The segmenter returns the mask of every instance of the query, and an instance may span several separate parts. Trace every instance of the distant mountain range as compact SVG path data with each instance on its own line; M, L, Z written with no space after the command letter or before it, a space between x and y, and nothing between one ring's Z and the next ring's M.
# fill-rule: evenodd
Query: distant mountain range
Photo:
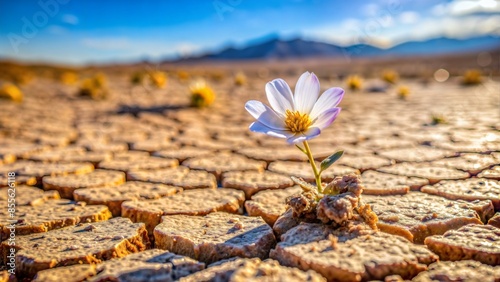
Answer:
M388 49L383 49L365 44L359 44L343 47L327 43L313 41L309 41L301 39L283 40L277 38L273 38L264 42L252 44L246 47L240 48L229 47L218 52L203 54L203 55L181 59L180 61L209 61L251 60L259 59L278 60L304 58L369 57L392 56L430 55L437 54L450 54L485 51L500 48L500 37L488 36L484 36L466 39L461 39L439 38L422 41L413 41L400 44Z

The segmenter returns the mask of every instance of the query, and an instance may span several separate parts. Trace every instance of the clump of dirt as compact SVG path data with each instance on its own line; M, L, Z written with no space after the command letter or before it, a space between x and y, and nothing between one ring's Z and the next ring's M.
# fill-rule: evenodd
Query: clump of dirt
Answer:
M316 194L310 191L304 192L300 194L292 196L287 199L287 204L292 208L293 212L293 216L296 218L302 218L315 219L316 217L317 203L316 198Z
M318 219L324 223L328 223L332 221L336 224L341 225L348 220L352 219L354 210L358 205L358 198L354 194L350 193L343 193L343 194L332 196L328 195L323 197L319 202L317 206L316 214Z
M286 202L289 207L293 212L293 218L307 222L315 221L340 227L345 226L351 221L363 221L373 229L377 229L376 224L378 220L377 216L371 209L370 205L365 205L362 203L361 196L363 190L363 186L359 175L355 174L349 174L341 177L337 177L323 189L323 193L318 193L312 185L299 178L292 178L296 184L300 185L304 191L300 194L294 195L288 198Z

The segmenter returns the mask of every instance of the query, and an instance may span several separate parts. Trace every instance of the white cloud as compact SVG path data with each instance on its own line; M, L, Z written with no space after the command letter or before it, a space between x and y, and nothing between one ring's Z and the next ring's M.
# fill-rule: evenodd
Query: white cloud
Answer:
M431 11L434 15L439 16L449 15L452 16L461 16L481 13L485 14L489 14L500 13L500 0L456 0L449 3L443 4L439 4L433 7Z
M302 34L307 37L315 40L332 42L332 43L344 46L362 43L370 43L382 47L386 47L391 45L391 40L386 38L384 35L389 31L393 30L398 19L393 15L389 13L385 13L378 9L376 15L364 19L348 18L338 23L318 27L311 30L303 30ZM416 15L411 12L405 16L408 17L418 18L418 14Z
M48 34L49 33L55 35L59 35L66 34L68 30L65 28L61 26L57 25L51 25L47 27Z
M63 15L62 16L62 22L73 25L77 25L79 23L79 19L75 15L69 14L65 14Z
M427 34L431 34L433 33L440 36L445 36L455 38L465 38L469 37L495 33L500 25L500 15L485 17L474 15L471 15L458 18L457 17L429 18L423 21L419 26L414 28L413 31L415 35L419 35L424 38Z
M348 18L341 22L341 27L344 29L356 29L360 27L362 22L363 21L353 18Z
M351 18L345 20L340 23L336 24L332 24L319 27L309 30L304 30L300 32L307 38L322 41L328 41L333 42L337 44L344 45L348 45L356 43L360 33L362 21L355 19Z
M177 44L173 46L173 51L181 55L182 56L188 56L196 52L201 50L200 46L190 43L186 42L182 42Z
M392 34L388 34L385 36L391 40L393 45L410 40L426 40L431 38L442 37L461 39L485 35L490 35L494 34L499 35L500 15L491 16L486 18L478 15L468 15L470 16L456 17L447 16L438 18L434 17L421 19L417 24L407 26L403 29L397 30Z
M431 17L419 18L411 23L401 24L386 27L379 25L377 29L373 29L373 20L361 21L357 21L353 19L349 19L341 23L332 25L318 27L312 31L303 31L304 36L321 41L325 41L344 46L359 43L367 43L384 48L390 47L406 41L421 40L425 40L438 37L459 38L467 38L484 35L493 34L500 35L500 14L495 14L487 16L483 15L472 14L459 17L453 16Z
M411 11L404 11L406 12L402 12L398 17L399 21L404 24L413 24L417 22L419 20L420 16L417 12Z

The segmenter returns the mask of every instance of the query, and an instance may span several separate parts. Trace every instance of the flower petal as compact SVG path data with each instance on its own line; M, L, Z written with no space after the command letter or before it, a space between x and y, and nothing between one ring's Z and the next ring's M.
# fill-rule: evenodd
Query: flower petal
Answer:
M321 131L319 128L315 127L310 127L306 132L302 133L298 133L286 139L289 144L296 144L313 138L318 136L321 132Z
M294 100L295 104L295 110L298 110L299 112L309 114L311 111L318 98L320 87L319 81L314 73L304 72L306 73L302 74L297 83L295 90Z
M293 110L294 108L293 96L289 86L283 79L276 79L267 83L265 88L266 92L267 98L272 108L280 115L285 116L286 110Z
M281 130L277 130L270 128L258 121L255 121L257 122L253 122L250 126L249 129L253 132L263 133L274 137L283 138L288 138L294 135L292 133L288 131Z
M312 125L313 127L317 127L321 129L322 130L332 124L340 112L342 108L334 108L332 109L328 109L321 114L317 118Z
M341 88L335 87L327 90L321 95L315 104L310 114L310 118L313 120L323 114L323 112L336 107L340 103L343 98L344 94L344 90Z
M284 123L282 119L270 108L266 105L259 101L252 100L245 103L245 109L256 119L263 124L272 129L285 130Z

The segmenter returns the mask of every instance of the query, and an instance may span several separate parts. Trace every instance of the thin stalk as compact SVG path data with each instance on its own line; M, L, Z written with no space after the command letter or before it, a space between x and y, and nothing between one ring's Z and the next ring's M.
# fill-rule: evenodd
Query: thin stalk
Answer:
M296 144L295 146L302 152L307 155L307 152L302 148L298 145Z
M322 193L321 174L317 167L313 156L310 148L307 141L304 141L303 143L305 152L309 159L309 161L313 170L313 171L315 177L318 193Z

